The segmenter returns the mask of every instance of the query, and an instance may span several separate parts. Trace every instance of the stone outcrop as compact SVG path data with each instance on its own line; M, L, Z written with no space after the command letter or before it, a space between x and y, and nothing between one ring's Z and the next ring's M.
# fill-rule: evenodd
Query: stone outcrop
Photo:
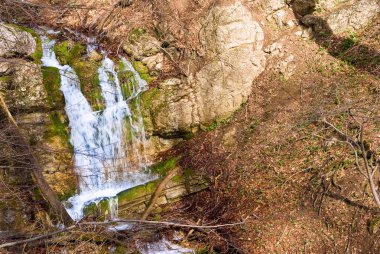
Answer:
M327 14L326 21L333 33L338 33L347 31L352 30L356 30L361 28L368 24L374 17L380 13L380 2L377 0L363 0L359 1L350 1L350 3L345 4L336 10L333 10L332 13Z
M57 75L58 70L42 69L40 65L41 49L37 35L27 28L4 24L0 23L0 93L17 123L19 129L29 144L42 167L46 179L62 200L75 192L76 181L72 166L72 153L68 142L67 121L64 116L63 109L64 105L61 93L59 89L60 81ZM7 196L4 200L4 204L0 206L0 230L25 228L25 224L29 223L39 214L34 214L38 209L34 207L25 208L27 203L23 203L12 194ZM4 164L1 171L3 186L8 186L4 192L34 184L30 173L20 176L19 169L11 165ZM37 188L28 191L35 191L35 193L28 193L24 196L37 201L42 198ZM1 143L0 147L6 147L6 143ZM3 35L9 36L3 39ZM9 154L10 158L15 155Z
M200 32L200 38L206 52L208 61L204 67L187 79L182 80L176 79L169 79L163 82L156 88L148 92L143 97L148 114L147 118L151 118L153 132L159 135L172 137L192 132L201 126L206 126L215 121L228 117L246 101L250 93L253 80L264 70L265 62L265 56L262 50L264 38L263 32L259 25L253 18L249 10L238 1L234 5L214 7L203 20L203 28Z
M209 180L204 176L197 174L190 170L186 170L179 173L170 180L159 196L155 204L155 208L153 211L154 214L160 213L162 205L169 204L180 200L186 196L207 189L209 186ZM160 183L162 179L158 179L132 188L121 192L117 195L118 209L118 216L121 218L140 218L142 213L145 211L157 187ZM100 217L106 220L111 213L110 208L110 200L106 198L99 201L89 203L84 209L85 216Z
M32 35L29 33L20 29L20 28L2 23L0 23L0 57L8 57L24 55L28 56L35 52L36 48L36 42Z
M43 111L49 108L47 101L47 94L43 86L42 75L40 67L38 64L20 59L9 59L9 61L2 62L0 66L4 71L0 71L4 73L0 79L0 93L2 93L6 103L12 112L18 111L19 112L24 112Z
M269 0L267 1L262 1L261 6L261 7L264 11L266 16L266 20L280 27L284 26L286 24L287 10L287 4L285 0Z
M380 13L380 2L376 0L363 0L361 1L353 1L345 2L329 8L329 11L318 14L312 14L304 16L301 20L303 24L307 26L312 27L316 33L327 34L338 34L346 32L351 32L355 31L364 27L374 18Z

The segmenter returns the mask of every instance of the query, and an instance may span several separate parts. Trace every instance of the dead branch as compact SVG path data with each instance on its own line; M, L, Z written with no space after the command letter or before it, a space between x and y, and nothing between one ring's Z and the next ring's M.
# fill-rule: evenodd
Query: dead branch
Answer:
M155 191L151 197L149 204L141 217L141 220L146 220L149 215L153 209L161 193L166 186L169 181L173 178L178 171L178 168L176 167L172 169L171 169L157 187Z
M21 165L26 165L31 172L37 185L41 191L43 196L50 206L56 215L65 225L69 225L73 223L73 221L70 216L67 212L55 193L51 188L45 179L43 175L42 170L29 145L25 140L21 132L18 127L16 122L10 112L1 95L0 96L0 119L3 119L5 125L4 132L5 136L10 138L13 141L9 143L15 151L19 154L24 154L20 160Z
M142 224L161 225L168 226L185 228L206 229L211 229L227 227L231 227L241 225L246 223L244 221L235 223L224 224L216 225L199 225L183 224L174 222L164 221L160 221L138 220L126 220L120 219L120 220L101 222L83 222L75 224L63 229L56 231L43 235L41 235L27 239L23 240L6 243L0 245L0 248L4 248L13 246L21 244L28 243L45 239L61 233L76 229L82 226L111 226L118 223L133 223Z
M331 123L324 119L321 121L326 125L331 128L342 138L351 145L351 146L355 151L355 155L356 165L360 173L361 172L365 172L365 176L369 183L372 195L375 202L378 208L380 208L380 199L379 194L376 189L374 181L374 175L377 170L379 166L379 161L375 161L371 165L367 157L368 154L374 154L373 152L366 148L364 138L364 128L365 124L364 122L360 124L360 129L358 138L356 140L340 130L335 126ZM358 154L360 153L364 166L364 171L358 162L359 160Z

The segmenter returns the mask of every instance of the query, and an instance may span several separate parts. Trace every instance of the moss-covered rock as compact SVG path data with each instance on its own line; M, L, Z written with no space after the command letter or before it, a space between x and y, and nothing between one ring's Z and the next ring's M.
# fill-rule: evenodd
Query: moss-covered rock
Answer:
M91 203L87 205L83 208L83 212L84 216L90 216L97 217L98 215L98 208L96 203L95 202L91 202Z
M166 176L167 173L177 165L178 159L177 157L173 157L173 158L168 159L153 165L150 168L152 172L161 176L162 177Z
M33 36L34 32L30 29L12 24L7 24L0 22L0 57L4 57L25 56L32 57L38 59L38 55L32 56L37 52L43 52L36 50L37 46L36 40ZM39 56L43 56L40 53Z
M74 61L82 57L86 52L86 47L83 45L79 43L75 43L71 41L63 41L55 44L54 49L57 58L61 65L65 65L67 64L72 65Z
M79 79L83 95L85 96L93 110L97 111L105 109L105 103L102 94L100 86L100 82L98 72L99 65L93 62L81 60L77 60L72 62L71 66L75 71Z
M61 140L63 145L68 145L69 143L69 139L68 124L68 120L65 115L62 111L52 111L49 115L50 124L49 124L47 129L45 133L45 138L48 139L57 136L62 139Z
M142 62L138 61L134 61L132 64L135 70L140 74L147 74L149 72L148 67L143 64Z
M61 83L59 69L54 67L42 67L43 81L45 90L47 94L47 99L50 106L51 107L57 109L63 109L64 107L64 98L62 93L60 90L60 81Z
M20 29L24 31L28 32L32 35L36 42L36 47L35 52L31 54L31 56L35 63L39 64L43 63L41 61L41 59L43 55L42 42L40 36L32 29L25 27L19 26Z
M86 48L84 45L70 41L64 41L55 44L54 48L57 58L61 65L69 65L73 68L77 75L80 82L81 87L81 91L88 101L93 110L97 111L105 108L104 100L101 94L101 90L99 84L99 80L98 69L101 64L97 61L86 60L84 56L86 52Z
M120 192L117 196L118 198L119 206L132 201L139 198L152 194L158 185L160 181L159 179L147 183L143 185L140 185L124 191Z
M135 70L139 73L140 77L146 81L149 84L156 80L157 78L150 75L149 70L149 69L143 62L139 61L134 61L132 64Z

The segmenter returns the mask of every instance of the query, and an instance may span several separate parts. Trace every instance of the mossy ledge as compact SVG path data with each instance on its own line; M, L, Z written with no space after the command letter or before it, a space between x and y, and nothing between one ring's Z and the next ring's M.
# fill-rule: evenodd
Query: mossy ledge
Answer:
M145 210L153 194L167 172L176 167L177 167L178 158L170 158L151 167L152 174L153 173L159 174L160 178L138 186L128 189L117 194L119 213L119 217L124 218L138 218L141 213ZM171 179L162 192L157 201L157 205L163 205L175 202L181 200L183 197L208 188L210 180L203 176L197 174L191 170L179 170L177 174ZM93 216L105 219L109 213L109 198L105 198L99 201L87 204L83 211L86 216ZM158 207L153 213L159 213L162 209Z
M93 110L96 111L103 110L105 107L105 103L101 93L100 82L98 73L99 63L85 59L86 47L82 44L69 41L64 41L56 44L54 48L57 58L61 65L65 65L67 64L73 68L77 75L80 82L81 87L81 91L88 101Z

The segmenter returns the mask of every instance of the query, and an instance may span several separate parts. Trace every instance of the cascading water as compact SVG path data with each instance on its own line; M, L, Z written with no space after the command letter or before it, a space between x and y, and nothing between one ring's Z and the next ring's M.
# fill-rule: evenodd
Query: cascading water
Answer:
M113 61L105 56L98 71L100 86L105 103L105 109L101 111L93 111L90 105L82 93L78 77L73 69L67 65L60 65L54 53L54 47L55 41L43 36L43 55L42 60L43 66L54 67L58 68L61 78L61 90L65 98L65 110L68 117L71 135L70 141L74 148L75 168L79 178L79 193L69 199L70 205L67 209L72 218L77 219L83 218L83 207L87 202L99 200L106 197L112 197L110 203L111 218L117 216L117 204L116 193L151 180L155 177L143 172L146 165L145 151L145 134L139 107L137 102L134 112L138 115L132 115L128 102L138 98L139 94L146 89L146 82L142 80L129 62L122 57L121 61L122 71L129 71L135 79L128 95L123 94ZM133 157L138 170L132 167L127 159ZM124 142L124 132L128 132L131 142ZM125 123L129 124L129 128L125 129Z

